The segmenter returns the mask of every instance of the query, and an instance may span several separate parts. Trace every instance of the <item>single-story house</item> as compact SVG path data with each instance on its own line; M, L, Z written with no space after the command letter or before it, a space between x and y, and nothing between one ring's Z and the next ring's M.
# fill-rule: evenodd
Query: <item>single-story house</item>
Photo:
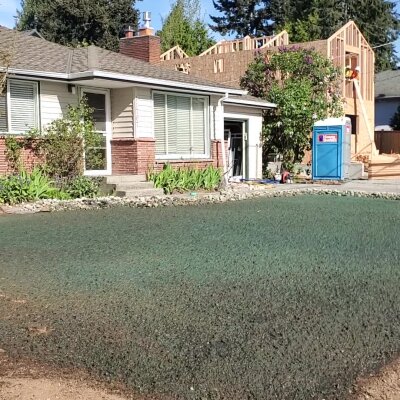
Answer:
M391 119L397 111L400 104L400 67L399 69L383 71L376 75L375 88L375 130L379 131L384 130L391 130L390 123Z
M96 171L87 166L85 174L95 176L144 174L151 168L160 169L167 162L175 166L226 166L230 176L250 178L260 178L262 173L261 140L263 110L275 107L275 105L247 95L246 91L168 69L160 65L160 40L151 29L144 27L135 35L128 29L125 38L120 39L120 53L110 51L94 46L72 48L49 42L37 35L31 35L0 27L0 51L12 54L11 63L8 67L6 89L0 97L0 136L7 134L23 135L31 128L43 128L52 121L65 115L68 105L76 105L84 95L94 111L94 118L97 132L104 137L102 147L105 165ZM4 136L0 141L0 175L8 172ZM224 139L229 143L228 157L222 157L221 144ZM0 68L4 72L7 66L3 64Z

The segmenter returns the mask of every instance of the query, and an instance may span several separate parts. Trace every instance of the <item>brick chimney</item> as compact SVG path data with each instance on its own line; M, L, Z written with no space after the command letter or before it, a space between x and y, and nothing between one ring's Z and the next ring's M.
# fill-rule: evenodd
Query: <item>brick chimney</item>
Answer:
M143 15L144 24L135 35L132 27L130 25L125 31L125 37L120 40L120 45L119 49L120 53L152 64L160 64L160 58L161 50L160 37L154 35L154 30L150 26L151 16L150 12L144 12Z

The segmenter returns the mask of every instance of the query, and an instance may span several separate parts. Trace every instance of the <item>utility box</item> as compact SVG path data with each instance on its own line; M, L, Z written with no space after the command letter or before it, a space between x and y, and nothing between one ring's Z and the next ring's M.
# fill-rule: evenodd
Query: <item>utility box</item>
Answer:
M351 122L350 118L329 118L315 123L313 130L312 155L312 178L319 180L341 180L349 178L349 173L351 161Z

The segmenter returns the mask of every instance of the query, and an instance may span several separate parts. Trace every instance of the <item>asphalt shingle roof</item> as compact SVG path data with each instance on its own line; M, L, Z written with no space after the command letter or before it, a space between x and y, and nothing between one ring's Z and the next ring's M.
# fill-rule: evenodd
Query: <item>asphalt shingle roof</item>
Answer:
M383 96L392 97L400 97L400 69L395 70L391 70L383 71L377 74L376 73L375 86L375 96L378 97L385 97Z
M52 73L70 73L94 70L111 72L183 83L207 86L217 88L236 89L231 87L158 66L95 46L91 46L83 48L71 48L50 42L34 36L30 36L8 28L0 27L0 48L13 53L11 68L32 71L38 71Z

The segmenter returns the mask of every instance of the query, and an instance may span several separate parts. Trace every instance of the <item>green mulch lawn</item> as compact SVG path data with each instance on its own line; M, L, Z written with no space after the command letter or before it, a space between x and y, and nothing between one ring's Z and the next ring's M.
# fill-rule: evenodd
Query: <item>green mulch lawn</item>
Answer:
M400 354L400 202L375 199L301 196L292 198L261 199L218 205L154 209L118 209L0 217L0 347L13 357L26 357L59 366L83 368L98 378L121 382L135 392L153 395L159 399L343 399L358 376L371 372Z

